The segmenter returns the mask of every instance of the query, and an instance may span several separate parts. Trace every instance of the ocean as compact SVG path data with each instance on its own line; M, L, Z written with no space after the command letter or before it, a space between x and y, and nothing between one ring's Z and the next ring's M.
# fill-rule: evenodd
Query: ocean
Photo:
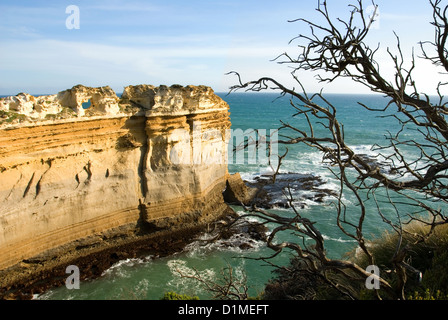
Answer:
M246 280L250 295L255 296L262 293L267 282L275 275L272 266L256 258L269 256L274 253L263 242L252 239L246 233L234 234L230 239L204 245L199 241L191 243L181 252L162 258L149 256L119 261L98 278L81 282L79 289L70 290L63 286L35 296L35 299L51 300L68 299L83 300L96 299L103 300L130 299L159 300L165 292L173 291L180 294L196 295L203 299L210 299L210 294L193 279L181 277L176 270L188 275L196 274L211 281L217 281L228 266L233 268L235 276ZM376 113L366 110L357 103L361 102L373 108L383 108L389 101L380 95L354 95L330 94L325 96L337 109L338 120L344 125L346 141L356 151L372 158L379 152L373 150L374 145L383 143L388 130L394 132L401 128L395 119L378 117L385 113ZM290 104L289 97L280 97L275 93L231 93L218 93L230 106L232 129L259 129L274 130L278 128L281 120L299 128L306 128L307 123L305 119L292 117L296 111ZM343 258L345 254L355 248L355 242L343 234L336 224L334 203L336 199L329 195L316 202L310 194L318 191L295 188L293 193L299 204L302 215L314 221L324 236L329 257ZM288 154L282 162L280 172L291 177L295 175L318 177L323 183L317 187L323 190L339 190L339 184L331 172L331 167L324 163L320 152L305 145L288 145ZM229 164L230 173L239 172L244 180L251 181L273 170L266 163L258 164ZM386 226L373 208L368 212L363 233L373 238L385 231ZM287 251L272 261L280 265L286 265L292 256ZM275 207L271 210L279 214L290 214L291 208ZM348 216L355 200L348 195L344 200L348 205ZM320 124L315 124L316 135L327 134ZM275 200L282 201L282 193L271 194ZM232 206L237 213L244 214L244 209L238 206ZM284 235L285 239L296 240L290 233ZM279 145L279 155L285 151L285 145ZM251 244L242 248L241 243Z

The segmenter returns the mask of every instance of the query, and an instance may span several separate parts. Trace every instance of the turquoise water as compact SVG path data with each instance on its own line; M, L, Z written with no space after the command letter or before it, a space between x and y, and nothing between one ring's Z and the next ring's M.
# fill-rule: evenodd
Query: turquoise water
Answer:
M159 299L166 291L175 291L180 294L199 295L202 299L211 297L194 280L181 277L176 270L181 270L183 274L193 274L195 269L202 278L213 281L219 278L222 270L230 264L239 276L246 275L251 294L256 295L263 291L264 286L272 276L272 268L262 261L248 258L256 258L272 255L272 251L264 246L263 242L250 240L243 234L238 234L225 243L221 242L204 246L197 242L191 244L184 251L169 257L162 258L146 257L121 261L105 272L100 278L81 282L80 289L72 290L62 287L52 290L35 298L42 299ZM356 151L373 156L372 146L383 141L387 130L394 132L400 128L393 118L376 118L377 114L367 111L356 103L360 101L372 107L384 107L387 102L383 97L371 95L328 95L327 97L337 108L338 120L344 124L346 140ZM230 105L232 129L275 129L280 127L280 119L301 128L306 128L307 124L305 120L291 117L295 111L286 97L278 99L276 94L253 94L235 93L230 95L220 94ZM342 234L336 224L334 207L330 204L335 200L329 196L322 204L307 199L301 214L317 222L317 226L326 239L326 247L330 256L338 258L354 248L354 242ZM289 152L280 171L285 172L317 175L326 183L321 187L339 191L339 185L332 175L328 167L322 164L322 157L320 153L304 145L288 145ZM266 165L229 164L229 172L240 172L243 178L250 181L259 175L272 170ZM380 234L386 228L372 206L369 210L364 229L365 234L373 236ZM291 256L286 252L273 262L286 265ZM239 243L251 241L251 248L243 250L239 248ZM316 135L326 134L325 130L317 124ZM278 214L290 214L289 209L274 209ZM349 205L355 201L348 196L343 200ZM354 217L358 209L349 207ZM242 208L234 206L235 211L243 213ZM297 190L295 196L300 197L303 191ZM293 239L295 235L285 234L284 237ZM280 155L284 150L284 146L280 146Z

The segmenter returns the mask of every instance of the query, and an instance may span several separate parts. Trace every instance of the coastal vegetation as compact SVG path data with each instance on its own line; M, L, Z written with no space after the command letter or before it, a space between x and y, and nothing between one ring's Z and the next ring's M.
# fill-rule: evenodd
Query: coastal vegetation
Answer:
M426 224L415 222L405 227L406 233L402 240L408 251L407 261L422 274L414 274L407 279L404 295L407 300L448 300L448 279L446 270L448 269L448 225L442 226L430 235L424 243L417 240L421 237L426 237L428 232ZM324 300L347 299L347 297L334 287L332 283L314 273L310 273L300 259L293 258L289 266L277 269L275 278L267 285L263 299L289 299ZM397 280L393 270L394 266L390 259L396 249L396 244L398 240L398 234L391 232L386 232L381 236L367 243L376 262L386 272L384 277L390 284ZM344 287L349 288L353 297L362 300L376 299L375 292L366 288L362 282L347 281L346 277L331 271L326 277L335 283L343 283ZM368 263L367 256L353 252L347 253L347 258L362 267L367 267ZM394 298L391 296L386 296L382 298Z
M182 295L175 292L169 291L170 292L165 292L163 296L160 300L199 300L199 297L195 296Z
M12 112L0 110L0 125L5 122L6 123L18 123L25 120L27 118L23 115L15 112Z

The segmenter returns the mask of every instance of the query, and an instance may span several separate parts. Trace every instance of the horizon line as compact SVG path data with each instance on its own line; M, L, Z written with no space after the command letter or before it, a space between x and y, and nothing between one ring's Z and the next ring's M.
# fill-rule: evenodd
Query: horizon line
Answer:
M213 90L215 94L223 94L227 95L234 94L249 94L247 95L254 94L281 94L281 92L279 91L235 91L230 92L221 90L217 91ZM357 93L355 92L322 92L322 95L377 95L375 96L381 95L385 95L384 93L368 92ZM10 97L12 96L16 96L22 93L25 93L35 97L42 96L46 96L56 94L62 91L51 93L30 93L25 91L21 91L15 94L0 94L0 98ZM123 94L123 92L118 92L114 90L115 94L119 96ZM307 95L312 95L317 94L317 92L308 92ZM428 95L431 96L433 95Z

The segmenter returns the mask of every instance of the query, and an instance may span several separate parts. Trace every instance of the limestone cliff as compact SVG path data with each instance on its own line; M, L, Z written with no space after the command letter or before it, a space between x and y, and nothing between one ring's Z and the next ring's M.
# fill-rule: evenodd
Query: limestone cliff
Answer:
M228 137L226 133L230 125L228 105L209 88L201 86L153 86L147 85L127 86L120 99L110 87L92 88L79 85L54 95L37 97L22 93L16 96L0 99L0 288L7 290L18 282L32 282L45 277L49 270L57 267L64 268L82 257L106 252L117 257L126 245L138 243L142 248L157 234L163 234L168 242L176 230L185 230L213 221L228 210L222 195L228 175L226 162Z

